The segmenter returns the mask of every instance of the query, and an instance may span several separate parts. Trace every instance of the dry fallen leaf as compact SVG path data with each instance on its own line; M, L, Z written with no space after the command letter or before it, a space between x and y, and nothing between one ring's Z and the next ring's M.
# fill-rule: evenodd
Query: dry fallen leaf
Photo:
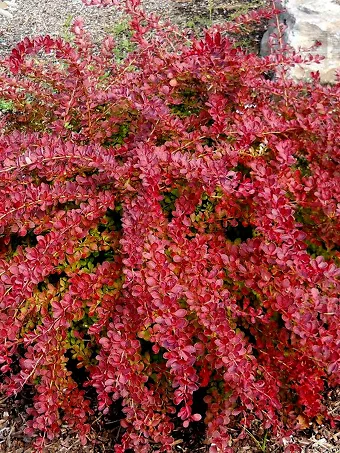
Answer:
M297 418L297 420L298 424L301 429L305 429L309 428L309 424L308 420L305 416L301 415L300 414Z

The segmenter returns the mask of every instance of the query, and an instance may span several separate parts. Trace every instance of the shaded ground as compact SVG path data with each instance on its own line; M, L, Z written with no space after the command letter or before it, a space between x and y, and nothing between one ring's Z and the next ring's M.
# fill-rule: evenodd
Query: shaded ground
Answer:
M112 30L120 16L107 9L89 8L83 6L80 0L55 0L51 2L47 0L18 0L19 9L12 20L5 20L0 17L0 57L5 56L15 44L26 36L34 36L44 34L68 36L68 26L74 17L83 16L87 27L97 43L108 32ZM264 7L266 0L172 0L145 0L145 6L148 11L155 12L164 18L169 18L180 26L188 28L198 32L212 22L231 20L241 13L246 13L253 8ZM119 405L115 405L107 416L98 413L91 420L92 428L89 438L89 444L85 447L81 446L77 438L63 427L61 436L49 446L48 453L113 453L113 447L122 433L119 422L122 417ZM34 453L29 446L30 439L23 434L27 416L24 409L30 405L32 396L28 387L14 400L0 401L0 453ZM298 438L293 439L307 453L340 453L340 433L335 429L319 421L301 432ZM177 442L173 452L192 453L208 453L208 448L203 442L205 425L197 423L184 431L179 425L174 433ZM259 426L254 425L253 429L237 447L237 452L265 452L278 453L283 452L283 446L277 444L272 440L266 440L267 433L263 432ZM265 29L265 23L246 32L240 39L239 44L252 51L258 52L260 40ZM340 416L340 391L329 391L325 396L330 413ZM239 435L239 430L230 431L234 436Z
M47 453L114 453L114 445L120 438L122 431L118 423L122 416L119 405L112 406L111 412L107 416L97 413L91 420L92 429L89 438L89 445L82 447L75 435L63 428L61 436L48 447ZM30 439L23 434L26 418L25 407L30 404L31 396L28 388L15 401L11 399L5 403L0 403L0 453L33 453L33 449L29 447ZM340 453L340 432L326 424L319 424L315 422L297 436L291 440L300 446L305 453ZM185 430L178 427L173 434L177 442L173 452L192 453L208 453L208 448L204 443L204 423L197 423ZM285 450L283 445L279 445L261 430L260 426L254 425L253 429L248 432L244 440L237 444L236 451L240 453L252 452L281 453ZM325 395L328 408L332 415L340 417L340 390L332 390ZM237 436L240 431L230 429L231 434Z

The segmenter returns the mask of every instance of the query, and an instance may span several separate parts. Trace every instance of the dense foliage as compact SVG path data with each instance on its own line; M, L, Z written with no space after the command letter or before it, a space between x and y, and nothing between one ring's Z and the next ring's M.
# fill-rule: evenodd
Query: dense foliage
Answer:
M340 201L340 85L321 86L315 73L312 83L294 83L286 76L286 68L301 58L288 52L261 58L235 47L226 32L236 33L239 29L271 12L248 15L241 21L210 29L202 39L187 39L185 33L144 14L136 0L122 6L130 16L130 53L122 58L114 58L116 42L109 35L97 52L77 19L73 25L74 43L48 37L23 40L3 63L0 78L0 97L5 108L0 119L0 339L1 393L6 396L16 395L26 385L36 390L26 433L36 436L36 449L58 434L62 422L79 432L84 443L90 429L87 419L93 409L85 393L88 386L97 389L98 409L105 412L116 401L122 401L124 431L115 451L147 452L152 448L171 452L175 422L180 417L185 427L204 418L210 452L232 452L230 428L241 426L240 438L256 419L281 438L299 425L300 418L328 417L322 398L324 388L339 385ZM197 389L203 389L205 410L195 414L192 408ZM76 379L75 367L83 372L83 383ZM89 4L112 4L104 0L83 2Z

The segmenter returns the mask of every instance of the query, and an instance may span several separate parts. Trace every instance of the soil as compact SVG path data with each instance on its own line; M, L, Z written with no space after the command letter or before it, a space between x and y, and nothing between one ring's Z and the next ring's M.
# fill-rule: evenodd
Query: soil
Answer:
M95 43L99 43L104 35L112 30L118 20L123 19L122 15L111 9L101 9L94 7L85 7L80 0L55 0L51 2L47 0L17 0L18 9L11 20L0 17L0 58L5 57L16 44L26 36L48 35L53 36L61 35L67 38L69 25L73 18L80 16L84 18L86 27L93 36ZM169 18L174 23L198 33L212 22L221 22L232 19L241 13L246 13L252 9L265 6L267 0L145 0L144 5L147 11L156 13L164 19ZM105 416L97 411L91 420L91 430L87 447L81 446L75 434L68 431L66 427L62 427L61 435L48 446L48 453L114 453L114 445L119 439L122 433L119 421L123 417L118 403L111 408L111 412ZM31 439L24 435L23 431L28 417L25 410L31 403L32 395L29 388L25 388L16 399L0 400L0 453L34 453L30 445ZM307 453L340 453L340 432L319 420L319 424L315 422L299 433L297 437L289 439L285 442L295 442ZM208 453L208 446L204 444L204 423L197 423L184 430L179 424L173 434L177 442L173 452L192 453ZM266 452L279 453L284 451L284 446L270 439L265 441L267 436L256 423L243 441L237 444L236 452ZM258 52L261 38L265 30L266 23L255 27L239 37L240 44L250 51ZM326 392L325 397L329 411L334 415L340 417L340 389ZM92 397L94 410L96 399ZM234 430L235 437L240 431Z

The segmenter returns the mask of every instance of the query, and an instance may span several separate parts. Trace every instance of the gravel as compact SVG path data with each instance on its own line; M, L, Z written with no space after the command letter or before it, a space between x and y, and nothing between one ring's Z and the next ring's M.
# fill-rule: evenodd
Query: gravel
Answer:
M73 18L82 17L85 23L85 27L91 34L98 44L108 31L109 32L117 21L123 18L122 13L118 12L116 8L112 7L101 8L85 6L80 0L17 0L18 7L12 18L6 18L0 15L0 57L6 56L10 51L19 42L27 36L32 37L41 35L60 36L67 36L70 22ZM176 6L171 0L147 0L147 10L155 12L162 16Z
M71 20L77 17L82 17L84 21L86 30L90 32L96 44L100 43L102 39L114 26L119 20L124 19L123 14L113 7L98 8L85 6L81 0L16 0L17 8L12 18L6 18L0 15L0 58L5 57L25 36L32 37L41 35L60 36L67 37ZM192 27L196 32L208 26L212 19L215 23L231 19L238 13L246 13L248 10L263 6L269 0L142 0L145 11L156 13L164 20L169 19L181 27Z

